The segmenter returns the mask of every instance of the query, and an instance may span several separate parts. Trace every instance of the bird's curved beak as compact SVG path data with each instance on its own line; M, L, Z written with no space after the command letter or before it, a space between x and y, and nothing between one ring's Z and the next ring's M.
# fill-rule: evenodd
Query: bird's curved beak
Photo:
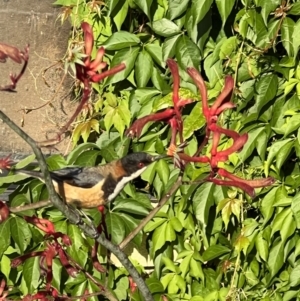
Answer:
M157 161L161 159L169 157L169 156L165 154L163 155L153 156L152 159L153 162Z

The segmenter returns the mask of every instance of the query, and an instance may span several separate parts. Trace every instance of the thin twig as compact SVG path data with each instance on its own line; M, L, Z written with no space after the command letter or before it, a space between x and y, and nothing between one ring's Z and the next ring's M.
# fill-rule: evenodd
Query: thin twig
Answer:
M144 227L156 214L169 199L177 190L180 186L182 183L182 175L179 175L178 179L176 181L170 189L159 202L157 206L147 215L133 231L129 233L129 234L119 245L120 249L124 249L128 244Z
M19 206L15 207L9 207L10 212L15 213L17 213L29 210L43 208L41 207L46 207L52 205L52 204L51 200L42 200L40 201L35 203L24 205Z
M94 238L100 244L106 248L114 254L119 260L130 274L140 291L145 301L154 301L153 297L151 293L144 280L133 265L126 254L119 248L121 247L115 245L97 232L95 226L91 224L85 224L82 220L77 211L73 210L66 205L60 198L56 192L54 188L50 174L48 170L46 162L42 153L40 149L37 145L35 141L29 136L8 117L0 110L0 118L14 131L26 142L30 145L32 149L35 154L45 181L46 186L49 193L50 199L54 206L60 210L72 223L77 224L80 229L84 232L86 236Z

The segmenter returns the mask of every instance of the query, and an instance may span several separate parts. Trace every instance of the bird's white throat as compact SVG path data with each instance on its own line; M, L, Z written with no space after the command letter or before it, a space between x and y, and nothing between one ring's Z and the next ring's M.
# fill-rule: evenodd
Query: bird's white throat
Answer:
M108 201L112 201L119 193L124 187L127 183L141 175L143 172L147 167L147 166L144 167L131 174L130 176L124 177L118 182L115 188L113 193L108 197Z

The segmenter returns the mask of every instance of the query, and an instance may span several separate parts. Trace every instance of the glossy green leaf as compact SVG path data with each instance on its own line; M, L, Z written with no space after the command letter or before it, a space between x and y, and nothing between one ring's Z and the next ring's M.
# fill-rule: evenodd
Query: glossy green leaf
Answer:
M11 234L10 219L8 219L0 223L0 256L2 256L2 255L10 245L11 241Z
M230 248L229 250L227 247L220 245L212 245L214 246L210 246L207 250L206 249L202 255L204 261L209 261L213 259L218 258L223 255L230 252Z
M270 250L268 261L268 266L271 273L271 277L274 277L278 272L282 266L284 262L283 259L284 251L284 244L281 242L277 242L277 244L273 244L273 245Z
M222 22L223 28L225 24L229 15L231 12L235 3L235 0L215 0L216 4L218 8L218 10L221 16Z
M197 69L198 71L199 67L199 63L200 51L196 44L195 44L186 36L181 36L176 44L176 57L179 64L182 69L185 70L189 67L193 67Z
M170 20L172 20L183 14L186 10L190 0L169 0L169 14Z
M151 76L152 71L153 67L153 62L151 57L147 52L143 50L144 51L140 52L135 63L135 74L137 86L140 88L142 88L146 86Z
M196 219L203 225L206 226L209 218L209 211L210 207L214 204L213 192L214 186L212 183L204 183L197 189L194 195L192 200L193 202L193 208L195 215Z
M181 32L179 27L173 22L165 18L163 18L163 19L152 22L150 25L153 31L157 34L164 37L170 37L180 33Z
M154 0L134 0L134 3L145 13L149 20L151 20L151 17L150 8L153 1Z
M165 40L162 46L163 59L164 63L168 58L172 58L175 56L176 50L176 46L177 42L180 37L180 35L176 35L171 37L165 39Z
M140 43L140 39L135 35L126 31L118 31L120 32L116 32L111 36L107 39L103 45L104 48L108 50L119 50L130 47L136 46Z
M18 162L15 166L16 169L22 169L31 163L35 160L35 154L33 154L25 158Z
M123 221L118 214L113 213L115 212L109 212L111 213L106 216L106 224L108 231L111 235L112 242L116 244L118 244L124 239L125 235L125 226Z
M155 278L148 278L147 280L146 278L146 283L149 289L152 294L158 293L162 293L164 291L164 287L163 286L159 280Z
M122 200L117 200L114 202L114 206L113 211L127 212L128 213L140 215L147 215L149 212L149 210L142 205L138 200L128 199L120 199Z
M36 290L39 284L40 280L40 274L39 261L39 257L35 256L35 257L28 258L25 262L23 268L23 276L27 286L29 294L30 293L34 293Z
M127 1L124 1L124 3L116 15L113 19L117 27L118 31L120 31L122 25L125 20L128 13L129 6ZM119 2L118 0L115 2Z
M126 66L125 70L124 70L113 75L107 78L106 82L105 80L105 85L107 85L115 83L120 81L126 78L132 70L133 68L140 49L139 47L129 47L131 48L126 48L119 51L115 54L113 58L110 66L111 68L118 65L122 63L124 63Z
M268 256L269 252L268 243L263 237L262 233L260 232L259 232L255 240L255 245L258 253L261 258L265 261L267 261Z
M163 67L163 68L165 67L165 63L162 59L162 47L160 45L156 44L152 43L154 44L148 44L145 46L145 50L149 53L152 58L157 65Z
M184 139L186 139L190 137L194 132L204 127L206 123L206 121L202 111L202 103L198 102L194 107L189 115L184 119L183 126L183 135Z
M265 165L265 172L267 176L269 172L268 173L269 168L275 157L277 157L281 151L284 146L289 144L292 143L292 139L284 139L286 140L274 142L270 148L266 164ZM282 155L280 155L281 157L282 159ZM282 164L282 160L281 158L281 162ZM288 149L285 150L288 151Z
M287 17L283 19L283 20L281 28L281 40L284 47L287 52L288 56L292 57L294 55L293 50L293 36L295 23L291 18Z
M155 229L153 233L152 239L153 243L153 249L152 254L156 254L154 253L161 248L165 244L167 240L166 239L166 228L168 223L166 222L160 226Z
M191 9L193 18L193 26L199 23L204 17L210 9L213 3L213 0L192 0L192 5Z
M68 233L67 233L70 238L73 244L69 247L68 251L73 259L75 259L81 266L85 266L88 256L87 251L87 247L81 231L76 225L69 225L68 228Z
M22 254L24 251L30 243L30 241L32 236L27 222L22 218L16 216L16 217L10 219L11 234L13 239L19 248Z

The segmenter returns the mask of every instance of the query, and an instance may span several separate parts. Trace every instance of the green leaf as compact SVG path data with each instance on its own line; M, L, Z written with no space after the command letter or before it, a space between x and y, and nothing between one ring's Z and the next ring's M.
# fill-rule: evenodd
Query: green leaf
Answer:
M93 143L83 143L78 146L73 150L70 152L66 160L66 163L70 165L73 164L80 154L84 152L85 150L90 149L94 149L94 148L98 149L98 148L97 144Z
M265 24L267 27L268 19L269 17L271 12L275 11L275 10L279 4L280 6L280 0L270 0L268 1L260 0L258 4L259 5L262 7L261 12Z
M211 245L207 250L206 249L202 255L204 261L209 261L213 259L218 258L223 255L229 253L231 250L228 248L221 245Z
M262 108L272 100L275 96L277 92L278 86L278 77L274 74L268 74L266 75L261 77L257 84L256 85L256 90L258 94L256 98L256 105L258 114Z
M284 139L286 140L274 142L271 146L269 152L266 164L265 165L265 173L268 177L269 172L269 168L275 157L277 157L281 151L284 146L294 141L291 139ZM280 155L281 156L281 160L280 164L282 161L282 155ZM285 150L288 151L288 149Z
M164 185L168 185L167 184L170 178L170 174L169 165L165 160L159 160L156 164L156 170L161 180Z
M300 35L298 34L300 31L300 20L298 20L295 25L294 30L292 37L293 48L294 58L295 59L298 53L300 45Z
M125 63L126 67L123 71L117 73L107 78L105 82L105 86L118 82L126 78L132 70L133 68L140 49L139 47L131 47L133 48L123 49L121 50L116 53L113 58L110 66L111 68L118 65L122 63Z
M297 286L300 284L300 265L297 266L293 269L292 270L290 273L290 281L289 285L292 287Z
M18 162L15 166L15 169L22 169L34 161L36 156L34 155L36 154L32 154Z
M165 40L162 46L163 60L164 61L165 61L169 58L173 58L176 52L176 46L177 42L181 35L175 35L175 36L167 38Z
M162 18L162 19L152 22L152 24L149 24L153 31L157 34L164 37L170 37L179 34L181 31L179 27L173 22L165 18Z
M129 6L127 1L124 1L124 3L118 12L113 19L115 23L118 30L119 32L121 29L121 27L126 18L127 14L128 14L128 10ZM119 2L119 0L115 1L118 2ZM112 2L111 0L110 3Z
M195 215L196 219L204 226L206 226L209 218L209 211L210 207L214 204L214 200L213 193L214 185L211 183L204 183L198 188L197 189L192 199L193 203L193 208Z
M300 229L300 193L297 193L293 198L292 200L291 209L293 213L294 218L295 218L297 229Z
M160 281L160 280L157 279L153 277L149 278L147 278L145 282L146 282L146 284L152 294L158 293L162 293L164 292L164 288Z
M170 0L168 1L169 5L168 9L169 13L169 19L171 20L175 19L179 16L183 14L186 10L189 2L191 0Z
M165 64L162 59L162 47L160 45L156 44L147 44L145 47L145 49L150 55L155 62L160 66L164 68Z
M107 50L119 50L130 47L136 46L140 43L140 39L137 36L126 31L120 31L114 33L103 43L103 47Z
M155 67L153 67L153 71L151 77L152 82L156 89L157 89L162 92L162 94L168 93L171 89L160 73L159 69L158 69Z
M33 293L35 292L39 284L40 278L40 268L39 261L40 261L39 257L35 256L26 260L23 266L23 276L27 286L28 290L28 292L32 294Z
M202 111L202 103L198 102L194 107L188 116L184 119L183 126L183 135L184 139L187 139L194 134L194 132L204 127L206 123L206 121Z
M11 243L11 234L10 219L8 219L0 223L0 258L10 245Z
M124 239L125 235L125 227L124 223L122 219L119 215L113 212L110 212L106 217L106 223L108 232L111 234L112 242L116 244L118 244Z
M221 16L222 22L222 24L223 28L225 24L227 20L227 19L231 12L233 8L235 1L236 0L215 0L218 10Z
M177 273L178 273L178 268L171 259L165 256L162 257L162 261L164 264L166 269L172 272Z
M144 50L140 52L135 63L135 76L137 85L140 89L146 86L148 82L151 77L151 75L153 67L153 62L151 56Z
M100 151L96 150L91 150L80 154L77 158L75 162L74 161L74 165L85 166L95 166L96 161L98 156L100 155Z
M273 221L272 226L272 230L271 235L273 236L276 231L280 231L281 236L283 244L284 244L286 240L289 236L293 234L296 228L295 222L293 218L291 209L290 208L286 208L276 215Z
M273 244L271 248L268 260L268 266L271 273L271 277L274 277L278 272L281 268L284 262L284 245L281 241L276 244Z
M114 202L114 206L113 211L117 211L130 213L144 216L148 214L149 212L149 210L142 205L139 201L131 199L123 199L119 201L118 199Z
M22 218L16 216L16 217L10 219L11 234L13 239L19 248L21 252L22 253L23 253L29 244L32 236L27 222Z
M269 249L267 241L263 238L262 232L258 232L258 234L255 240L255 245L258 253L261 258L265 261L267 261L268 256L269 252Z
M76 225L70 224L68 226L68 231L67 233L70 238L72 242L72 245L68 248L68 252L70 253L71 258L72 258L78 263L82 266L85 266L88 258L86 242L82 235L82 232Z
M235 51L237 47L237 38L238 37L234 36L229 38L225 40L224 40L220 47L219 56L219 57L221 60L230 58L230 57Z
M166 228L168 223L166 222L160 226L155 229L153 233L152 240L153 244L152 255L154 255L157 250L161 249L164 244L165 246L166 240Z
M281 149L278 153L276 157L276 168L279 170L285 162L289 155L294 145L294 141L289 141L291 142L286 143Z
M254 150L257 145L257 141L260 135L265 132L265 127L258 127L248 133L248 139L242 150L238 155L241 161L243 162L252 154ZM265 144L265 148L267 147Z
M292 9L288 10L287 14L296 15L300 15L300 2L295 2L297 3L293 3L291 8Z
M154 0L134 0L134 2L147 16L150 21L151 19L150 8L153 1Z
M283 20L281 27L281 40L284 47L287 52L288 56L292 57L294 56L293 49L294 51L293 42L293 36L295 23L291 18L287 17L286 16Z
M200 62L199 60L200 56L200 51L196 44L193 43L189 37L185 36L181 36L178 40L178 42L176 45L176 57L180 66L183 70L185 70L189 67L193 67L197 69L198 71Z
M108 0L109 6L109 14L111 14L113 10L119 2L119 0L110 0L109 2ZM75 4L74 4L75 6L77 1L75 0Z
M200 22L211 8L213 1L214 0L192 0L192 4L191 8L193 20L193 26L194 26Z

